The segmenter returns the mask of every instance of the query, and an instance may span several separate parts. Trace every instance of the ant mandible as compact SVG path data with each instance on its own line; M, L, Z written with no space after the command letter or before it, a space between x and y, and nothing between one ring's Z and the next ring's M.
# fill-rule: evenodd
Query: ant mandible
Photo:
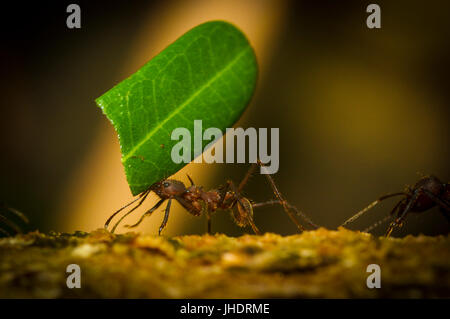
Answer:
M442 213L450 223L450 184L441 182L437 177L432 175L423 177L412 187L407 186L405 191L401 192L388 194L380 197L365 208L344 222L341 226L344 226L351 222L352 222L371 209L383 200L396 196L405 196L394 207L388 216L380 221L363 231L367 232L380 224L390 218L396 216L389 226L386 233L386 237L390 236L395 228L402 226L407 214L411 212L420 213L428 210L436 206L439 206Z
M166 179L154 184L147 190L141 193L138 198L121 208L108 218L105 224L105 228L107 229L112 219L120 212L132 204L139 200L138 204L122 216L113 227L111 231L113 233L122 220L140 206L152 190L161 198L152 208L145 212L135 224L131 225L125 225L125 227L132 228L137 226L142 222L144 218L149 216L167 200L168 201L162 223L159 229L159 236L167 223L169 216L172 200L175 200L190 213L195 216L200 216L203 211L206 215L207 221L207 232L211 234L211 214L217 210L229 210L234 220L239 227L251 226L255 234L260 234L259 230L255 224L253 218L253 208L269 205L279 204L283 206L284 210L300 231L306 230L295 217L294 212L305 220L311 227L318 228L312 221L295 207L287 202L283 197L276 186L274 181L270 174L265 175L277 199L259 203L253 203L241 194L243 188L258 165L265 170L264 164L258 159L250 168L237 188L233 182L228 180L225 187L204 191L202 187L196 185L188 174L188 178L191 185L187 188L181 181L170 179Z

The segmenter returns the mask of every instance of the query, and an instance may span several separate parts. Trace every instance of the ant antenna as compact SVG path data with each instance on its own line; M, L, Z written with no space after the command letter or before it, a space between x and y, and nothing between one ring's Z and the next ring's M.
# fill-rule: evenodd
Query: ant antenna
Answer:
M371 209L382 201L388 198L396 196L405 195L407 195L403 192L399 192L401 193L393 193L385 195L380 197L376 200L370 204L365 208L350 218L346 220L343 224L340 225L340 227L343 227L348 224L354 221Z
M108 218L108 219L105 223L104 228L107 229L112 219L120 212L124 209L131 205L137 201L140 200L140 202L133 208L127 213L124 215L126 216L139 207L147 197L151 190L150 189L146 191L145 191L142 193L135 199L118 210ZM111 232L113 233L118 224L116 223ZM123 217L118 221L120 222L123 218Z
M191 186L194 186L195 184L192 179L188 174L186 174L188 179L189 179L189 180L191 184Z
M363 230L363 232L368 233L372 230L380 225L385 222L391 219L392 217L391 215L387 215L382 219L376 222L370 226Z
M374 228L378 226L388 220L391 219L400 208L405 203L406 199L403 199L397 203L388 215L382 219L376 222L375 223L364 230L362 231L364 232L368 232L372 230Z

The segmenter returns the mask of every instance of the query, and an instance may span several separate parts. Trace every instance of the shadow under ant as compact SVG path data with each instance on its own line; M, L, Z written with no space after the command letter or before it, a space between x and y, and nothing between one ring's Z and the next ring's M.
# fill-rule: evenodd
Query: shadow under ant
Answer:
M412 188L408 186L403 192L391 193L380 197L365 208L357 213L340 225L342 227L354 221L382 201L389 198L397 196L403 196L403 198L394 206L389 215L364 230L364 232L368 232L382 223L393 218L386 231L386 237L390 236L394 229L402 226L408 213L419 213L424 212L436 206L440 208L441 212L450 224L450 184L441 182L437 177L431 175L422 177Z
M124 225L128 228L133 228L139 225L145 218L149 216L166 201L168 201L165 210L165 214L158 233L160 235L167 223L169 216L172 201L175 200L185 209L194 216L200 216L202 212L206 214L207 222L207 232L211 235L211 214L217 210L229 210L236 224L240 227L250 226L255 234L261 234L254 221L253 216L253 209L259 207L278 204L281 205L288 216L297 227L299 231L304 231L305 227L296 219L296 215L302 217L305 222L310 226L314 228L319 228L309 218L295 207L287 202L282 195L275 184L274 180L270 174L264 174L268 181L277 199L259 203L253 203L247 198L242 195L242 191L253 172L259 166L262 170L266 169L261 161L257 160L250 168L239 185L237 186L229 179L225 186L207 191L203 190L203 186L197 186L193 181L189 175L188 176L191 185L187 188L181 181L170 179L165 179L152 185L149 189L143 192L134 200L118 210L108 218L104 226L107 230L112 219L124 209L136 202L139 201L137 205L124 214L114 225L110 231L113 233L122 220L138 208L152 191L158 195L160 199L152 208L145 212L135 224L131 225Z

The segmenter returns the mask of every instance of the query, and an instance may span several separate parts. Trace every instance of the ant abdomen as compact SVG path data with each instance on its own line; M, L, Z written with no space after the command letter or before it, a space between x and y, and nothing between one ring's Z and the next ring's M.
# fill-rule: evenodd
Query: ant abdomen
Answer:
M231 214L236 224L240 227L242 227L251 226L250 221L254 220L253 219L253 210L252 205L248 199L246 198L241 198L236 204L237 208L231 209Z

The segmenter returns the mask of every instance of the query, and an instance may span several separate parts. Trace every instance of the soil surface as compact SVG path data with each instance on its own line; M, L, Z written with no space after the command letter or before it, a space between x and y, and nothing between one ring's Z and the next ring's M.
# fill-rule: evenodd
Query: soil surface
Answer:
M0 239L0 298L30 298L257 298L395 298L450 297L450 236L429 237L425 236L408 236L403 239L378 237L341 228L337 231L322 229L291 236L284 236L268 233L261 236L249 235L230 237L222 234L198 236L193 235L168 238L132 233L113 235L103 230L86 232L44 234L37 232ZM368 289L367 278L372 274L366 270L369 264L378 264L381 270L381 288ZM68 289L66 282L70 274L66 270L69 264L79 264L81 288Z

